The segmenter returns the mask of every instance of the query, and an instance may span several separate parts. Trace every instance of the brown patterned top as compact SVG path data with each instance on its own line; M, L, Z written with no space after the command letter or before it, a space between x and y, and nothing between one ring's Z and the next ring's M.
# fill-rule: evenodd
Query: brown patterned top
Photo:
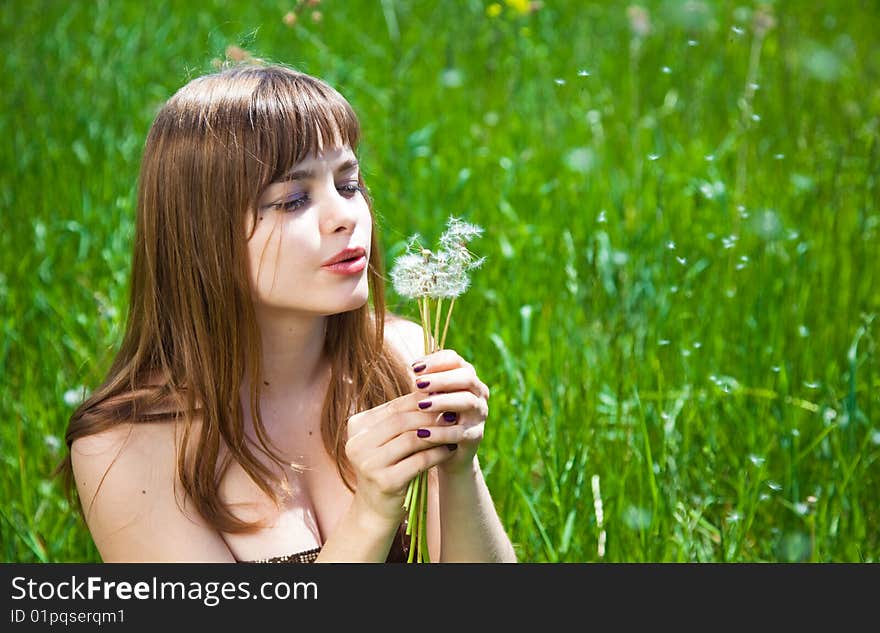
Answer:
M410 536L406 535L406 522L405 520L398 530L393 541L387 558L385 563L405 563L408 559ZM317 558L321 550L320 546L311 549L292 554L260 559L244 561L237 561L245 563L313 563Z

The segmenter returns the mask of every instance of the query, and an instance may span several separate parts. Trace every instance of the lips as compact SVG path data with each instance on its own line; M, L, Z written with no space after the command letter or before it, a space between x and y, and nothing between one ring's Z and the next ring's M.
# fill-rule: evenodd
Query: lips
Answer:
M365 249L361 247L355 247L353 248L347 248L341 251L322 264L323 267L331 266L343 262L354 262L365 256Z

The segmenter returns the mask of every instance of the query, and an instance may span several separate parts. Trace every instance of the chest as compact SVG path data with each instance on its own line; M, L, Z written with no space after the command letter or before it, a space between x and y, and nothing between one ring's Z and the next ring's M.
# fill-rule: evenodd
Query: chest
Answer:
M266 407L262 413L270 437L283 459L281 466L257 451L259 459L273 473L267 482L277 497L277 503L261 489L240 464L233 463L221 481L219 495L240 519L250 521L263 521L263 526L250 533L224 533L223 537L237 560L252 560L292 554L322 546L349 507L353 495L339 475L335 461L327 452L323 444L320 427L320 405L313 404L304 406ZM251 422L246 414L245 426L251 437L255 438Z

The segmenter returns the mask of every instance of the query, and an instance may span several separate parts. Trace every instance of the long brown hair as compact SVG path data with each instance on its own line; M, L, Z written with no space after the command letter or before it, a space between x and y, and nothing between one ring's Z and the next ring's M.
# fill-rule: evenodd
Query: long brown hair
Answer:
M309 154L340 142L355 151L360 137L359 120L347 100L324 81L281 65L248 63L196 78L185 85L162 106L152 125L145 146L138 185L137 218L132 264L130 298L123 340L104 381L71 415L66 435L68 454L59 467L69 494L75 492L69 448L77 438L98 433L120 423L177 422L184 426L177 455L177 475L199 513L218 531L247 532L260 526L259 522L244 522L227 509L218 495L218 484L234 459L271 499L278 499L269 482L273 472L256 456L255 450L271 457L280 468L282 460L267 436L259 410L261 375L260 337L252 303L246 254L245 213L251 213L256 227L257 202L263 190ZM327 317L324 351L331 364L331 381L322 407L322 439L347 487L354 489L351 467L345 455L346 421L352 412L373 407L409 391L406 370L384 345L384 276L374 217L368 276L371 302L358 309ZM246 438L239 393L246 370L250 379L249 405L259 443ZM361 174L359 179L372 215L372 205ZM189 442L193 442L197 459L187 458ZM149 379L160 375L159 385Z

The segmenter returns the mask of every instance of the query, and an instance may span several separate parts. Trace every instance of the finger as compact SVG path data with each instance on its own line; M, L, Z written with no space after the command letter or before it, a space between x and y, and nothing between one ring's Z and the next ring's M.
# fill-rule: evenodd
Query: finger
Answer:
M416 453L420 452L435 446L453 443L459 443L463 439L466 429L458 426L425 426L400 435L380 448L381 458L377 459L376 464L392 466Z
M441 411L425 411L418 408L418 401L425 395L419 391L399 397L387 403L382 411L372 410L374 420L362 426L358 434L354 438L358 446L373 448L383 446L398 436L435 423L439 414L445 413Z
M485 397L488 391L484 383L480 381L476 374L471 368L460 367L451 370L422 373L415 378L415 383L417 390L428 393L435 392L470 391L479 397Z
M459 391L448 393L434 393L430 395L420 394L423 398L417 402L418 410L431 413L452 412L464 413L469 412L475 412L480 418L485 419L488 415L488 406L485 400L469 391Z
M389 478L399 483L401 487L405 486L418 474L444 462L454 456L454 449L444 445L439 445L419 451L403 459L389 469ZM455 443L448 446L457 446Z
M460 367L469 367L473 369L472 365L464 359L454 349L443 349L424 356L412 363L413 372L418 375L433 372L454 369Z

